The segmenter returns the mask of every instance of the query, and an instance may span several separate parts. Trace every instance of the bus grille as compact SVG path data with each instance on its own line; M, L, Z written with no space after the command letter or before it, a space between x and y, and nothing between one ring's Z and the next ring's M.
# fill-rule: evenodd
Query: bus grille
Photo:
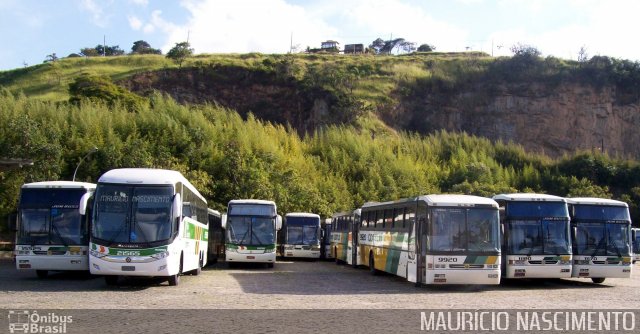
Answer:
M485 265L481 264L450 264L449 267L453 269L483 269Z
M33 251L34 254L39 255L65 255L66 253L66 251L58 250L53 250L48 251Z

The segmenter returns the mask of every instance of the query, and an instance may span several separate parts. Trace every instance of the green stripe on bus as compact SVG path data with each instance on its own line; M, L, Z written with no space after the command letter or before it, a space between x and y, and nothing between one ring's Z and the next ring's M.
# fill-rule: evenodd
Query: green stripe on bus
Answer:
M108 254L110 255L123 256L121 255L140 256L148 256L153 255L167 251L167 245L162 247L158 247L142 249L138 249L116 248L108 248Z
M273 245L258 246L246 245L228 244L228 243L224 246L228 249L232 249L236 250L240 247L242 247L244 251L245 250L253 251L254 250L262 250L271 251L275 249L275 244Z

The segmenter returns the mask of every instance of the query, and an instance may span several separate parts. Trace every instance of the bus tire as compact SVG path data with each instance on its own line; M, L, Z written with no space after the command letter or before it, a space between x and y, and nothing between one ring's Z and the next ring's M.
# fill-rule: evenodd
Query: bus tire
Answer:
M42 279L47 277L48 275L48 271L46 270L36 270L36 273L37 277Z
M181 254L179 266L179 270L177 274L169 276L168 278L168 282L170 286L176 286L179 284L180 280L180 275L182 274L183 268L183 254Z
M118 282L119 277L114 275L106 275L108 276L104 276L106 285L111 286L115 286L119 283Z
M370 252L369 257L369 269L371 274L373 275L377 275L378 273L376 269L375 268L375 260L373 254L373 252Z
M604 282L605 280L605 278L591 278L592 282L598 284L600 284Z
M335 262L338 266L341 262L338 257L337 248L338 247L334 247L334 250Z
M267 268L274 268L274 263L267 263Z

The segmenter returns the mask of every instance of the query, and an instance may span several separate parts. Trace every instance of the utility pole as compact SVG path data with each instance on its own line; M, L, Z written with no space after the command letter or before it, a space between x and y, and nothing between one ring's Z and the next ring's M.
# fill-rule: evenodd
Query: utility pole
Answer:
M103 57L106 57L106 35L103 35Z

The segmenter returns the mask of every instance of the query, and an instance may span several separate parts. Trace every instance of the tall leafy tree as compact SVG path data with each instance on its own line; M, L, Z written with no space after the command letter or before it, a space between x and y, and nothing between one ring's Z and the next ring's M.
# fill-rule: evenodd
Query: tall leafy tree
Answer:
M161 50L152 48L150 44L147 42L143 40L138 40L133 43L131 54L161 54Z
M170 49L166 56L168 58L173 60L180 68L185 59L193 55L194 49L189 46L191 45L187 42L176 43L174 47Z

